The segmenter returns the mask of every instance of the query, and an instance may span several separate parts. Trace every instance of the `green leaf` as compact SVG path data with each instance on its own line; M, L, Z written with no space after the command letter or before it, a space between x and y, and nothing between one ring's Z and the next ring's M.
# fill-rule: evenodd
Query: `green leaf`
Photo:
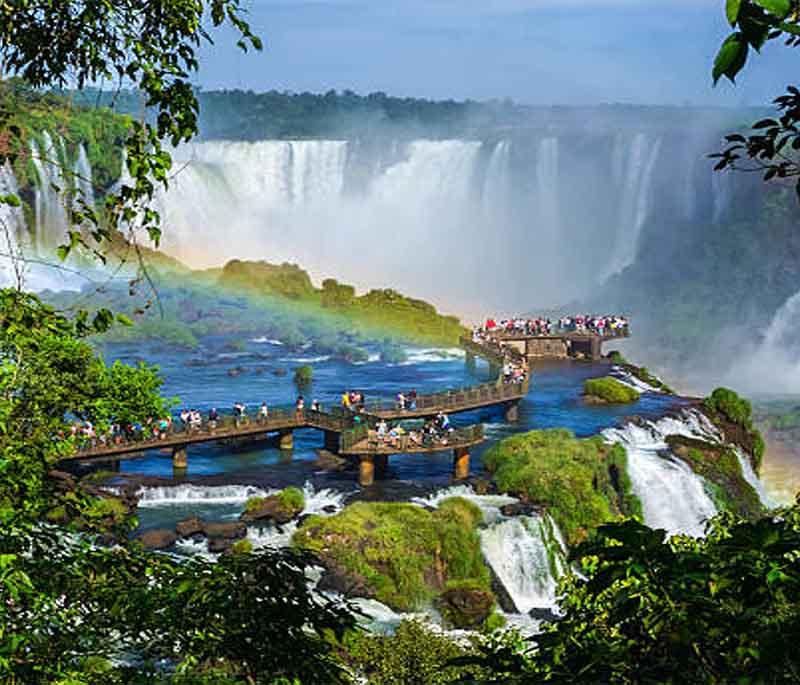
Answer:
M727 0L726 5L726 15L729 22L731 26L735 25L738 19L740 9L742 0Z
M791 8L791 0L753 0L755 4L761 7L773 15L783 20L788 14Z
M21 203L19 197L13 194L8 194L0 197L0 203L13 207L20 207Z
M123 314L119 313L116 316L116 320L121 324L125 326L133 326L133 321L129 317Z
M737 32L730 35L723 43L716 57L713 68L713 80L715 85L723 75L735 83L735 78L746 62L749 47L741 32Z

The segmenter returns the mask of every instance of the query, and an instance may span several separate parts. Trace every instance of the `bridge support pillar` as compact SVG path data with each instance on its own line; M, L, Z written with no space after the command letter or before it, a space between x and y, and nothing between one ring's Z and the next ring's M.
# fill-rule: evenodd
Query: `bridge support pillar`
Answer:
M326 430L324 433L324 449L334 453L338 453L339 449L339 434L333 431Z
M519 418L519 408L517 402L513 402L505 406L504 413L504 417L506 422L516 422Z
M188 464L187 449L186 445L180 445L173 448L172 458L173 464L173 477L177 479L185 476L187 471Z
M600 338L593 336L591 340L591 347L590 351L592 360L595 361L602 359L602 342Z
M375 467L373 455L359 455L359 484L363 487L368 487L374 483Z
M494 363L490 362L489 367L489 373L492 378L499 377L502 370L500 366Z
M284 430L279 432L279 446L281 450L293 450L293 432L290 430Z
M470 456L467 448L456 448L454 451L454 471L453 476L455 480L463 480L469 477L470 461Z
M382 454L384 455L375 455L374 458L375 476L380 480L384 479L386 475L388 467L388 455Z

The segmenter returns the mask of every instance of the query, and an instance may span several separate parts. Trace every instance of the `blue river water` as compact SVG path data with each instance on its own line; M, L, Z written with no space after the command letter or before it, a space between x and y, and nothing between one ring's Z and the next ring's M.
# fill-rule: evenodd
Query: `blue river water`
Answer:
M314 354L313 350L297 351L263 339L246 341L244 350L229 352L231 340L209 339L200 351L182 351L145 345L109 345L105 351L106 358L133 362L141 359L159 366L164 381L163 394L180 398L180 407L229 411L235 401L244 402L253 416L263 400L271 406L292 404L299 393L292 380L293 368L309 363L315 372L312 387L302 390L307 402L317 398L325 407L338 403L342 390L353 389L363 392L367 399L393 399L399 391L414 389L421 394L472 385L490 380L488 365L480 361L469 369L460 350L407 349L408 361L393 365L379 360L376 350L364 363L351 363ZM612 406L591 406L580 399L584 379L608 374L609 364L564 361L533 367L530 392L520 405L518 422L505 424L500 408L476 411L450 417L455 426L483 423L489 440L473 451L472 472L481 473L480 454L490 445L508 435L533 429L566 428L581 437L592 435L631 416L658 417L677 405L681 400L654 393L644 393L636 404ZM306 480L310 473L324 479L326 475L309 469L322 445L322 434L312 429L295 431L294 449L288 454L267 441L238 446L212 443L190 447L186 480L213 478L214 484L239 482L284 486L286 481ZM438 454L400 455L390 458L387 481L449 483L452 470L452 454L444 452ZM171 479L173 474L170 454L152 451L141 457L121 462L121 473ZM354 474L339 475L330 479L353 482ZM288 370L285 376L274 375L276 369Z

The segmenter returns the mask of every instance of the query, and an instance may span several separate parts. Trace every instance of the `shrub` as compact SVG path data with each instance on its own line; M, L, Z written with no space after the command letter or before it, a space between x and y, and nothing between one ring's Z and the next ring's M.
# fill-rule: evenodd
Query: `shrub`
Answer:
M290 486L281 491L278 495L278 499L283 507L294 512L299 512L303 510L305 506L305 497L302 490L294 486Z
M244 512L251 513L260 509L264 502L266 498L257 496L255 497L249 497L245 503Z
M294 383L301 386L309 385L312 381L313 377L313 368L308 365L304 365L294 369Z
M629 403L634 402L639 399L639 393L635 390L625 385L616 379L609 377L590 379L584 382L584 394L587 396L600 399L608 403Z
M714 390L711 395L704 400L704 405L706 409L720 414L728 420L749 429L752 425L752 407L749 401L740 397L737 393L732 390L720 387Z

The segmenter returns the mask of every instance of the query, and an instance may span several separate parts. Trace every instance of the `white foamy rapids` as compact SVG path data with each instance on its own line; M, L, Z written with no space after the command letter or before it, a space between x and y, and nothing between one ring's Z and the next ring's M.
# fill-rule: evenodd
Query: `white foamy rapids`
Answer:
M564 570L565 547L552 520L544 516L520 516L501 521L481 531L481 546L484 556L520 613L527 614L534 608L556 609L557 580Z
M196 540L189 538L183 538L177 540L175 544L176 549L181 556L199 556L212 561L218 560L219 554L210 553L207 540Z
M279 490L265 490L254 486L236 485L214 486L199 486L191 484L185 484L174 486L166 486L144 487L139 490L139 507L149 508L175 505L198 504L206 505L243 503L252 497L262 497L277 493Z
M300 357L288 358L287 361L299 363L319 363L327 361L331 359L331 355L320 355L322 356L304 357Z
M405 365L444 362L464 358L466 352L459 348L431 348L427 349L411 348L405 349L406 357L406 361L399 364Z
M271 339L264 336L260 336L251 340L252 343L263 344L267 344L275 346L282 346L285 344L280 341L275 339Z
M484 523L489 524L493 523L501 517L500 508L505 505L518 502L518 499L507 495L478 495L470 485L457 485L440 490L427 497L417 497L410 499L412 503L431 508L437 508L444 500L454 497L460 497L476 504L482 510Z
M618 366L612 366L611 375L617 380L623 384L641 393L645 392L662 393L663 391L643 381L637 377Z
M688 465L674 456L660 456L669 449L665 439L667 435L678 434L699 439L706 439L708 434L698 412L687 412L685 421L667 418L641 426L627 423L623 428L606 429L602 434L608 442L622 444L627 452L627 470L635 493L642 503L645 523L652 528L664 529L671 535L683 533L698 537L704 534L705 522L717 513L716 507L706 491L705 480L691 470Z
M333 515L343 508L345 499L352 493L344 493L329 489L316 490L311 483L306 482L303 489L304 493L305 504L300 516L313 515L326 516ZM279 527L273 525L265 526L249 526L247 537L253 545L254 549L269 547L280 548L289 547L291 539L298 527L297 521L292 521Z

